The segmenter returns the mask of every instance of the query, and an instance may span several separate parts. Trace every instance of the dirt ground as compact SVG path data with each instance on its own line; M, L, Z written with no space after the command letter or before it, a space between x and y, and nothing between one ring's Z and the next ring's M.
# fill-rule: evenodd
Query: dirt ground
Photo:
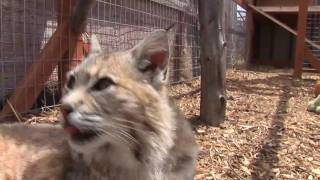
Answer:
M241 71L229 70L227 74L227 120L218 128L205 126L198 123L195 127L196 137L201 147L196 180L221 179L315 179L320 178L320 116L306 111L307 103L314 98L313 89L315 81L320 75L310 74L304 75L303 80L292 80L290 71L273 70L266 72ZM178 105L183 111L189 120L196 121L199 119L200 85L200 81L193 81L192 83L180 85L176 87L172 87L172 94L177 100Z
M227 75L227 120L219 127L209 127L204 125L199 122L200 94L200 80L195 80L191 82L172 86L170 88L170 95L175 99L177 104L184 113L188 120L192 121L198 143L201 149L198 161L196 180L229 179L320 179L320 116L306 111L308 101L314 99L313 88L317 78L319 80L319 74L304 74L303 80L295 80L291 78L291 72L284 70L268 70L260 71L228 70ZM54 111L45 115L45 118L37 117L32 117L27 120L28 123L51 122L56 122L57 111Z

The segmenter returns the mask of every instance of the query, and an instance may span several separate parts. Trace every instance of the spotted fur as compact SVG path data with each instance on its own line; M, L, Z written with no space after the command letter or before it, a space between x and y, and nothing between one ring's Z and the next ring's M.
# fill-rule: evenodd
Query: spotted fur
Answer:
M37 134L37 127L42 132L44 127L3 126L0 130L0 160L4 162L15 160L16 151L20 151L26 142L19 139L28 138L34 133L38 136L36 141L30 141L28 146L37 149L42 148L46 153L37 154L35 149L29 155L26 149L21 154L27 158L19 161L27 161L20 170L18 162L8 168L0 168L0 177L14 177L6 173L12 168L18 168L19 178L29 169L36 174L38 170L30 167L36 167L42 163L41 170L47 177L52 175L52 179L62 178L76 180L98 179L115 180L189 180L193 179L198 149L189 124L179 113L169 99L167 94L165 77L170 53L169 48L167 30L156 30L133 48L126 51L106 53L101 50L97 40L93 35L91 52L83 62L68 74L68 79L62 100L61 110L62 114L61 122L64 130L48 127L48 133L53 133L48 140L48 134ZM7 146L16 146L8 160L3 158ZM43 146L35 147L36 143L42 143ZM16 132L15 139L10 136ZM45 163L40 162L43 158Z

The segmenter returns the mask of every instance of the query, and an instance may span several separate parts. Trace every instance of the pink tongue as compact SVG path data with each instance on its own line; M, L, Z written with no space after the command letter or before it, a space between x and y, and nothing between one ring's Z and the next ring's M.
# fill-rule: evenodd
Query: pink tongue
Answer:
M80 131L78 128L77 128L73 126L69 126L65 128L66 131L72 135L74 135L81 132Z

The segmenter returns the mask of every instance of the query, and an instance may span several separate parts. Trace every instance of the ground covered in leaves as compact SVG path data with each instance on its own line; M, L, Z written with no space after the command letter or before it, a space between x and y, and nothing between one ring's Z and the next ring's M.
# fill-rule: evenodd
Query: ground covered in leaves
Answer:
M320 116L306 111L308 101L314 99L313 87L319 75L315 74L305 74L302 80L295 80L291 78L291 72L282 70L255 71L235 70L228 70L227 75L227 120L219 127L209 127L203 124L199 123L200 93L200 81L196 80L186 83L170 86L170 96L174 98L178 106L184 113L188 120L193 121L197 141L201 149L198 161L196 180L225 179L314 179L320 178ZM36 117L29 118L27 122L32 123L36 123L45 121L56 122L57 111L47 114L46 118Z

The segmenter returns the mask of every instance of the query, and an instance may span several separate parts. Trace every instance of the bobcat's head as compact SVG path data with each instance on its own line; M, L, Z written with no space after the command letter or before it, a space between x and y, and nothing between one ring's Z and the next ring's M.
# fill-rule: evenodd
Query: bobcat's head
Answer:
M107 143L132 146L137 143L154 143L142 137L156 136L171 144L169 137L172 129L172 113L167 101L167 96L165 90L166 74L169 56L168 32L164 30L158 30L152 33L132 49L125 51L110 53L102 52L97 39L93 36L91 42L91 52L85 60L77 67L68 74L68 79L62 101L63 126L70 135L70 142L71 146L83 150L87 148L98 147Z

